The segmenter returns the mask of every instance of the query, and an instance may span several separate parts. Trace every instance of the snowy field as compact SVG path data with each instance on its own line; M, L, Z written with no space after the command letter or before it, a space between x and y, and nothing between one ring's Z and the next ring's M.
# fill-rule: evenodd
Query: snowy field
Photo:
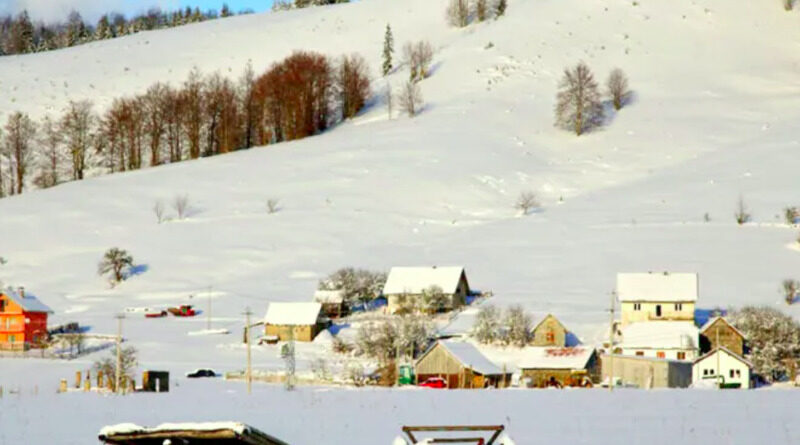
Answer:
M318 279L345 265L386 271L393 265L464 265L473 288L493 291L496 305L523 304L538 320L551 311L587 344L597 343L607 321L607 307L617 271L671 270L700 273L700 309L766 303L800 318L800 304L787 308L779 291L781 279L800 277L799 229L783 224L783 207L800 204L800 82L800 12L785 13L779 4L737 0L651 2L563 0L511 0L507 18L456 30L444 24L445 0L363 0L357 3L276 14L255 14L149 33L42 54L0 58L0 111L23 110L36 117L60 111L69 99L92 98L100 111L119 95L144 91L154 80L181 82L193 66L237 77L249 58L258 71L298 48L332 55L358 51L368 59L376 77L372 85L377 98L386 86L377 76L384 26L391 22L398 52L406 40L429 39L436 49L431 77L420 83L427 106L417 118L389 118L379 98L357 118L314 138L206 159L83 181L0 201L0 281L24 286L56 311L51 323L77 321L102 335L116 332L115 314L127 307L193 304L205 312L211 286L212 329L230 329L231 335L188 335L206 328L205 313L193 319L127 317L123 334L140 350L141 369L169 369L175 376L206 365L221 371L241 370L246 356L240 342L246 306L262 317L269 301L310 301ZM675 392L478 392L372 391L303 389L290 395L264 385L248 400L237 383L184 382L167 396L134 396L122 400L82 395L53 396L58 380L90 366L104 352L69 362L5 359L0 360L0 381L25 393L0 399L0 443L90 443L102 424L129 421L145 424L194 420L243 420L292 442L311 445L330 432L338 443L389 444L402 423L506 423L519 444L568 439L566 443L610 444L625 436L632 443L798 443L800 433L789 415L800 399L795 391L756 391L747 393ZM627 72L636 99L597 131L579 138L552 126L556 86L564 68L586 60L601 82L615 66ZM104 251L117 245L133 254L139 273L113 290L95 271ZM157 224L152 203L188 193L192 209L189 219ZM536 191L544 205L542 211L521 218L512 207L520 191ZM276 347L259 347L253 352L256 370L282 367ZM752 223L737 227L733 215L740 194L754 215ZM402 65L388 79L396 89L409 75ZM309 428L285 419L311 415L319 427ZM326 343L303 346L308 354L329 354ZM280 198L280 211L268 215L266 201ZM458 323L469 328L469 310Z

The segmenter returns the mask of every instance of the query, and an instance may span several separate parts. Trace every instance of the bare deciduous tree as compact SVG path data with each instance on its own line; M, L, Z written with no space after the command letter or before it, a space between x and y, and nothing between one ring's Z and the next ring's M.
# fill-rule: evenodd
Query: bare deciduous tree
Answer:
M9 191L13 194L22 194L29 165L33 156L33 145L36 135L36 126L26 113L16 112L10 115L5 126L6 134L4 148L13 173L12 177L15 187Z
M469 5L468 0L450 0L446 12L446 17L450 25L458 27L466 27L469 23Z
M138 366L138 358L137 360L138 351L133 347L126 347L121 350L120 359L120 371L119 382L124 377L128 379L133 378L134 369ZM112 385L111 390L116 392L116 388L112 387L117 383L117 377L116 354L112 354L95 362L93 367L96 372L102 372L103 376L107 376Z
M61 129L71 161L73 180L80 180L84 179L84 175L90 159L94 134L93 134L96 118L92 110L93 105L89 100L82 101L71 101L67 107L61 120Z
M488 9L487 0L476 0L475 7L475 15L478 21L484 21L487 19Z
M785 300L789 305L793 304L797 296L800 291L800 281L795 280L791 279L785 279L782 283L782 290L784 294Z
M576 135L581 135L586 131L600 125L603 119L603 110L598 86L590 69L585 63L581 62L572 69L565 69L563 77L559 84L559 89L555 111L556 125L565 129L574 131Z
M110 281L113 286L124 280L126 276L124 272L133 265L133 257L126 251L115 247L108 250L104 255L98 266L98 274L102 276L103 275L110 274Z
M62 158L61 149L62 137L57 125L48 115L42 120L38 150L39 158L37 164L38 173L34 181L37 186L41 188L47 188L52 187L58 184L60 179L60 167Z
M407 81L403 86L398 98L399 106L407 113L409 117L414 117L420 110L423 105L423 100L421 90L417 82Z
M740 225L742 225L750 221L751 215L748 210L745 202L743 196L742 198L741 194L737 202L737 208L734 215L737 223Z
M526 215L533 209L540 207L540 204L534 192L528 191L523 191L519 196L516 202L514 207L518 210L524 215Z
M608 93L616 110L620 110L625 105L630 93L628 85L628 79L622 70L616 67L610 74L606 83Z
M172 205L173 208L176 212L178 220L183 220L187 215L189 208L189 204L190 202L189 197L186 193L181 195L176 195L173 200Z
M520 347L526 346L530 341L532 332L532 318L521 306L517 305L509 307L506 311L504 322L507 330L505 334L505 342Z
M164 214L165 208L164 204L162 200L158 200L154 203L153 207L153 211L155 216L156 216L158 224L161 224L164 220Z
M280 200L272 198L274 199L268 199L267 202L267 210L269 214L273 214L277 212L279 209L278 205Z
M433 49L430 43L426 41L420 41L415 43L407 42L403 48L403 59L408 64L410 72L410 81L416 82L428 77L430 67L433 57Z
M354 117L364 106L370 95L369 69L366 62L363 57L357 54L343 56L338 68L338 72L336 77L337 89L341 99L342 118L346 119Z

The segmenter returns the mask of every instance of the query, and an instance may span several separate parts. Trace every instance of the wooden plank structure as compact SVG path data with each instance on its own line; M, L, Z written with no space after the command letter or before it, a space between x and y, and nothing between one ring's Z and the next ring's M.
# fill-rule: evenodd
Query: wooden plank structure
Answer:
M215 423L205 423L164 424L154 428L139 427L135 425L125 424L103 428L100 432L98 437L101 442L107 445L161 445L168 443L187 445L288 445L287 443L262 432L255 428L241 423L223 422Z
M430 437L428 443L456 443L480 445L493 445L505 428L503 425L492 425L488 426L404 426L402 430L406 434L413 444L417 444L421 441L414 435L421 433L427 435L442 433L449 435L453 433L468 433L481 432L487 435L491 435L487 438L483 437Z

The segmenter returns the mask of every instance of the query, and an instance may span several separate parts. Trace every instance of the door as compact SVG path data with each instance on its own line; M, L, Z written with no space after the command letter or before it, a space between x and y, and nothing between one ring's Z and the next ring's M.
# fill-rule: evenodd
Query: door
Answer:
M661 305L656 305L656 317L661 317L662 315L662 309Z

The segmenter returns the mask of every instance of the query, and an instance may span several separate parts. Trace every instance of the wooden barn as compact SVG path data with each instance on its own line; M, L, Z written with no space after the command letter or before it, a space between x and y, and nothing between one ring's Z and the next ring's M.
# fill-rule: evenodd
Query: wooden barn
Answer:
M532 346L540 346L563 347L567 346L567 337L568 331L564 325L552 314L548 314L536 326L533 330L533 337Z
M404 299L418 297L428 290L437 287L447 297L448 303L441 309L450 310L463 306L466 302L466 297L471 294L464 267L457 266L453 267L434 267L393 267L390 271L383 289L382 294L387 300L388 309L390 313L396 313L403 307Z
M440 377L447 381L448 388L453 389L461 388L465 389L495 387L506 387L510 382L510 373L503 370L490 361L471 343L450 341L438 341L419 358L415 365L415 373L419 383L433 377Z
M26 293L24 288L15 289L9 288L5 290L0 289L0 349L13 350L24 350L32 348L43 347L48 337L47 321L48 315L54 312L32 295Z
M246 424L234 422L206 422L204 423L169 423L150 428L128 423L104 427L98 435L99 440L105 445L161 445L165 444L198 445L288 445L287 443Z
M743 333L730 324L724 317L714 317L701 327L700 332L700 345L701 353L706 353L718 348L725 348L730 351L739 356L743 355L745 351L745 343L746 339Z
M552 387L589 387L599 379L599 363L594 349L582 347L530 347L523 350L524 355L519 364L522 380L526 386L535 388Z
M324 315L330 318L339 318L347 314L344 296L344 291L340 290L315 290L313 301L322 305L322 311Z
M323 330L324 325L321 315L322 306L320 303L308 302L289 303L285 302L274 302L269 305L264 321L266 337L276 337L281 341L294 340L304 342L312 342L317 334Z

